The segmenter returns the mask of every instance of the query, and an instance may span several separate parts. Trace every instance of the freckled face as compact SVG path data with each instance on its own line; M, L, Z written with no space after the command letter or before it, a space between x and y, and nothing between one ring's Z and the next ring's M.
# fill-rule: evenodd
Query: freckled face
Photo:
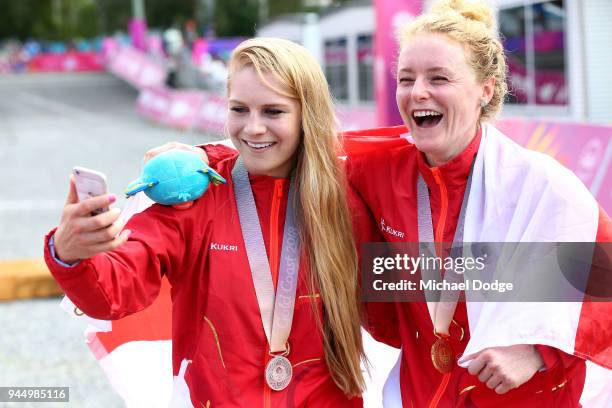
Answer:
M475 135L481 110L480 102L483 98L488 102L492 96L493 88L490 80L483 84L478 83L476 76L467 59L466 51L461 44L446 36L439 34L426 33L417 35L404 44L398 59L398 80L396 92L397 105L404 122L410 129L417 148L424 153L430 165L440 165L450 160L464 150Z
M288 177L294 165L296 153L301 140L301 106L298 100L291 98L276 91L274 89L282 90L286 89L273 74L268 73L264 74L265 83L253 67L246 66L231 73L230 78L229 103L229 110L227 125L231 140L239 151L250 174L266 175L274 177Z

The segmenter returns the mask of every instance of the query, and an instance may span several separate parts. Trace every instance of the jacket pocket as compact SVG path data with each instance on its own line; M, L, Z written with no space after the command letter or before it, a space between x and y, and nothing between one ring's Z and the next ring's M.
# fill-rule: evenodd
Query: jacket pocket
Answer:
M214 323L209 317L203 316L202 327L194 354L185 376L195 406L198 407L197 402L203 402L204 407L209 400L212 407L215 406L215 401L222 401L226 400L229 394L227 366L223 354L223 336L218 332Z

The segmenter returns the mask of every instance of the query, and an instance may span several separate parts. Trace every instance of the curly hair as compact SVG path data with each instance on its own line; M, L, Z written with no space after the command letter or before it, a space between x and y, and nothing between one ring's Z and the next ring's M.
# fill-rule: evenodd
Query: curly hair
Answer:
M398 42L401 50L408 40L418 34L427 33L443 34L463 45L467 51L467 60L476 75L477 80L481 83L490 78L495 78L495 84L493 96L489 103L481 109L480 122L492 120L501 111L505 97L508 91L506 79L507 67L504 51L495 24L494 12L484 1L452 0L438 0L433 5L430 12L422 15L413 21L399 28L397 35Z

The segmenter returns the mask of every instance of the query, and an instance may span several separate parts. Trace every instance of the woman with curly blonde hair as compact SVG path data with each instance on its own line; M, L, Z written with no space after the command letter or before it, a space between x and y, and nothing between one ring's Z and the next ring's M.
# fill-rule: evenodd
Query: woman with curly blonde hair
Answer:
M396 101L406 128L397 130L397 134L409 131L413 142L365 154L349 155L349 179L380 224L384 241L435 243L435 253L441 257L449 254L438 244L482 242L591 242L612 240L612 222L579 179L550 157L521 148L489 123L501 109L506 93L506 63L503 48L494 24L493 10L483 1L445 0L433 2L431 10L399 29ZM465 301L398 302L380 312L380 305L368 306L369 319L387 323L372 334L379 340L402 347L402 355L384 392L388 406L419 407L579 407L585 381L585 359L610 369L612 365L610 303L564 301L558 298L556 302L474 301L466 293ZM457 278L463 284L463 274L438 270L437 279ZM538 274L536 269L517 273L528 281ZM360 135L346 135L347 144ZM377 135L376 129L359 133ZM379 180L390 180L393 186L383 183Z

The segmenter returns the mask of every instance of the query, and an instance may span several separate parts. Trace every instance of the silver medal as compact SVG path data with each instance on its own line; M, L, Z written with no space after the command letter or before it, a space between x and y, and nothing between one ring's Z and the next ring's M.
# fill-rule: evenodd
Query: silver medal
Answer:
M278 356L274 356L268 363L266 367L265 374L266 381L271 390L278 391L285 389L289 384L292 378L292 365L288 359L280 355Z

